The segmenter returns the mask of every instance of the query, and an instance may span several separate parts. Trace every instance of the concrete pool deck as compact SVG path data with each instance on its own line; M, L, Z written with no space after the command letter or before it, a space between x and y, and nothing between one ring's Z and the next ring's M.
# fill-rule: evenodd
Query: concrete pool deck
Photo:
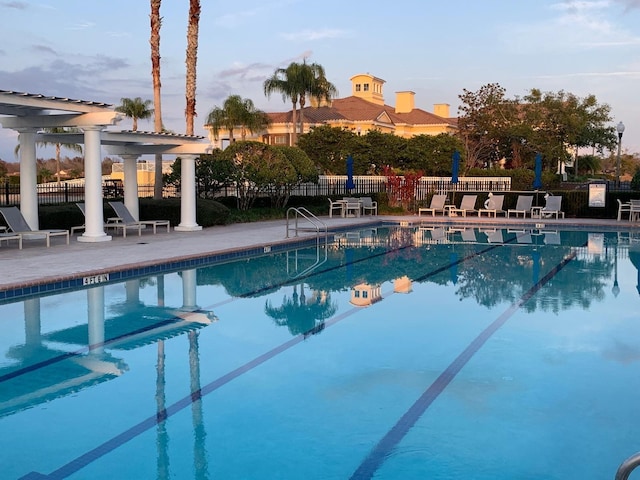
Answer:
M0 291L44 284L108 272L127 270L172 261L179 261L214 254L296 241L301 238L315 235L315 231L300 232L299 237L292 233L286 239L286 220L269 221L210 227L200 231L167 233L161 228L155 236L149 228L139 236L132 231L124 239L120 234L112 236L112 241L93 243L82 243L77 241L77 236L72 237L68 246L63 238L51 238L51 248L46 248L44 240L24 240L22 250L18 249L17 241L13 240L8 244L3 240L0 249ZM556 226L561 228L640 229L640 224L623 221L595 219L539 219L470 217L392 216L379 215L354 218L320 217L330 232L337 229L354 228L385 222L404 225L441 224L492 226L508 228L516 225L538 229L542 223L547 229Z

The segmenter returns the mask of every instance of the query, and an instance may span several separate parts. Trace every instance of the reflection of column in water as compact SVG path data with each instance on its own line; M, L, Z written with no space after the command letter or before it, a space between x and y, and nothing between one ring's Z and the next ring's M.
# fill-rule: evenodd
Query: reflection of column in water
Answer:
M169 439L166 423L165 370L165 360L164 341L160 340L158 344L157 369L156 390L157 416L156 440L157 450L157 480L167 480L170 476L170 463L168 451Z
M88 344L89 352L95 354L102 354L104 350L105 330L104 332L105 310L104 287L98 286L87 290L88 320Z
M189 357L192 403L192 419L194 430L194 466L196 474L194 478L201 479L208 479L208 463L206 447L206 431L204 427L203 410L202 405L200 385L200 372L199 357L198 334L197 330L188 332L189 340Z
M186 270L182 272L183 292L183 309L188 310L193 310L197 309L196 292L196 269Z
M23 304L25 323L25 346L39 346L41 343L41 329L40 306L40 298L26 299Z
M159 275L155 278L157 278L157 305L160 306L164 306L165 304L165 288L164 275Z
M140 279L135 279L133 280L127 280L125 283L126 299L126 303L131 306L137 306L140 302L139 298L140 286Z

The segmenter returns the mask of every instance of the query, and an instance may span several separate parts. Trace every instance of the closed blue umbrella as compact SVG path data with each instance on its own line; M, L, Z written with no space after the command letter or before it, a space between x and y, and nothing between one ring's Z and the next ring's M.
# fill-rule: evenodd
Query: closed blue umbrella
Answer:
M458 183L458 178L460 162L460 154L456 149L452 156L452 167L451 184L454 185ZM455 203L455 189L453 189L452 198L452 203L456 204Z
M355 185L353 177L353 159L351 155L348 155L346 163L347 171L347 177L346 184L345 186L347 190L355 189Z
M542 155L539 153L537 153L535 159L535 175L533 183L533 188L537 190L542 188Z
M460 154L457 150L453 152L452 159L452 170L451 183L453 184L457 184L458 182L458 178L460 162Z

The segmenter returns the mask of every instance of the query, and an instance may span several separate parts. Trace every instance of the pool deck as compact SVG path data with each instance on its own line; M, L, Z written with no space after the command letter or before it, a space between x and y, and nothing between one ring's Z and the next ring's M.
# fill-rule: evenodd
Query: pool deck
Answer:
M200 231L167 233L161 228L155 236L149 228L139 236L131 230L125 239L119 234L113 235L111 241L92 243L77 242L77 236L72 237L68 246L61 237L52 237L50 248L46 248L44 240L24 240L22 251L18 248L17 241L3 242L0 248L0 291L45 284L109 272L129 270L171 261L180 261L208 255L297 241L302 237L315 235L315 231L300 232L297 238L293 232L286 239L286 220L270 221L210 227ZM442 224L492 226L508 228L517 225L530 228L540 228L541 223L548 229L556 225L562 228L640 229L640 224L623 221L592 219L530 219L473 217L389 216L380 215L355 218L320 217L330 232L351 227L361 227L382 222L405 225Z

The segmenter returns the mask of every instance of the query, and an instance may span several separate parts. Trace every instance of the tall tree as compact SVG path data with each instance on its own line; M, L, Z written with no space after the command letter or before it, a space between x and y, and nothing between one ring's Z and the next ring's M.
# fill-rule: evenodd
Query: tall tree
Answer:
M151 30L150 39L153 89L154 121L154 128L155 132L162 132L163 130L161 107L161 86L160 63L160 32L162 21L160 14L161 0L150 0L150 6L151 10L150 19L150 26ZM155 161L154 188L154 199L161 199L163 188L162 159L162 154L155 154Z
M292 104L292 115L293 131L291 137L291 144L295 145L297 141L298 115L297 108L300 103L300 133L303 133L303 115L302 110L306 104L307 95L320 100L328 101L338 93L336 87L327 80L323 67L317 64L307 64L305 60L302 64L293 62L285 68L278 68L273 75L264 82L264 93L268 98L274 91L282 94L283 101L290 100Z
M58 142L53 143L44 141L46 142L38 142L38 145L43 146L49 146L53 145L55 149L56 179L58 186L60 186L61 180L61 166L60 162L61 158L61 149L64 148L80 153L83 151L82 146L76 143ZM45 133L54 134L77 133L81 133L80 129L73 127L51 127L41 129ZM15 147L14 152L17 156L20 149L20 143Z
M209 113L206 122L210 127L216 139L218 138L220 130L224 129L229 132L229 140L232 144L234 140L234 130L238 128L241 130L241 139L245 141L247 131L253 134L264 129L268 125L269 121L268 117L265 112L255 108L254 103L249 99L244 99L238 95L230 95L224 102L222 107L215 106Z
M186 123L186 135L194 135L194 119L196 115L196 70L198 42L199 22L201 10L200 0L189 0L189 16L187 34L186 65L186 107L185 111Z
M122 113L127 117L133 120L132 130L137 132L138 126L138 119L148 119L154 114L154 110L150 108L152 102L149 100L143 100L139 97L135 98L121 98L121 104L115 108L115 111Z
M325 70L321 65L314 63L307 65L306 62L303 62L301 69L304 80L304 90L300 92L299 105L300 103L300 114L299 118L300 126L300 134L304 134L304 108L306 104L306 99L307 95L319 105L323 102L328 103L339 94L337 89L326 77Z
M273 92L277 92L282 94L283 101L291 100L292 105L292 118L293 130L291 134L291 145L297 144L297 107L303 82L301 65L293 61L288 67L276 69L272 76L266 80L263 85L265 95L269 98Z

